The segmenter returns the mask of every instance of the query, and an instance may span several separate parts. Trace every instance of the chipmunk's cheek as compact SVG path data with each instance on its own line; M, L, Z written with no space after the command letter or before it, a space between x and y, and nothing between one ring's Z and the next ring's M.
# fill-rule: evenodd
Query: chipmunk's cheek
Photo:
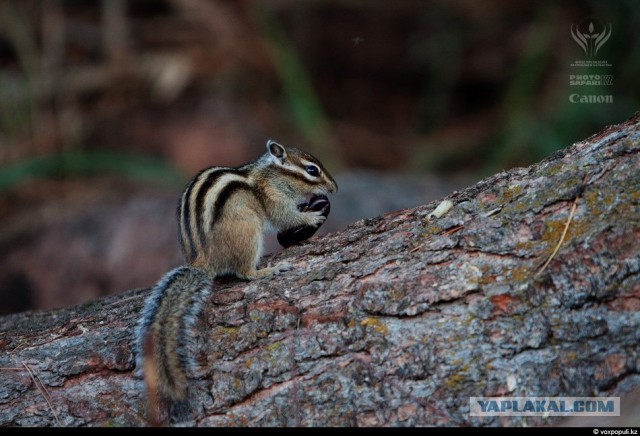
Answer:
M295 245L313 236L320 227L303 225L288 229L278 232L277 237L278 242L285 248ZM325 195L314 195L305 203L299 204L298 208L301 212L314 211L320 211L323 216L328 217L330 210L330 203L328 199Z

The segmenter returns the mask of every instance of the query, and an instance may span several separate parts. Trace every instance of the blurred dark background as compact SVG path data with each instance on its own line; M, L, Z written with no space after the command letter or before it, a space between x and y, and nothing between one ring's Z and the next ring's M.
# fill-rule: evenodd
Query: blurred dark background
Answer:
M640 13L636 1L578 1L440 0L425 1L279 0L266 1L180 0L0 0L0 314L38 308L61 307L111 293L152 285L164 272L181 263L174 214L176 201L185 183L199 170L209 165L239 165L260 155L268 137L306 149L321 159L339 181L340 191L332 200L332 213L323 231L334 231L359 218L425 203L502 169L529 164L630 116L640 108ZM596 23L589 36L597 37L611 25L611 35L593 56L588 56L572 37L571 26L587 34L590 21ZM571 103L570 95L612 95L613 103ZM606 75L605 83L570 85L571 75ZM575 66L589 60L595 65Z

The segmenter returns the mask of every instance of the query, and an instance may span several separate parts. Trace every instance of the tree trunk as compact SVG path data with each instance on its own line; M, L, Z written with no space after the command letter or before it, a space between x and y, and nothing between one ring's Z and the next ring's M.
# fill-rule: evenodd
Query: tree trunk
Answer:
M550 425L560 418L526 417L472 417L469 413L469 396L621 396L623 413L638 409L638 402L625 401L625 393L640 389L640 113L632 118L555 154L537 165L502 172L448 197L454 206L440 218L428 218L437 202L354 223L347 230L310 241L279 254L295 267L283 276L250 282L220 279L198 322L198 338L192 350L200 366L190 379L190 409L182 424L250 426L385 425ZM0 318L0 425L146 425L147 403L142 380L134 377L133 329L148 291L144 288L64 310L18 314Z

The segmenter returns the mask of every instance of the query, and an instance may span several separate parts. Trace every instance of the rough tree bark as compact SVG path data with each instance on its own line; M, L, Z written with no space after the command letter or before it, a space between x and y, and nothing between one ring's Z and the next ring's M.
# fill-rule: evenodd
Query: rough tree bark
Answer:
M621 396L640 387L640 116L631 119L557 153L537 165L505 171L449 196L454 208L438 220L427 218L438 202L354 223L347 230L289 249L280 255L295 266L284 276L247 283L231 280L219 283L201 317L194 351L202 368L193 377L190 397L192 412L185 425L549 425L558 421L539 417L480 418L469 416L469 396ZM142 381L133 376L132 334L147 288L62 310L17 314L0 319L0 425L145 425L146 407ZM623 412L639 405L622 400ZM569 222L568 229L557 253L553 254Z

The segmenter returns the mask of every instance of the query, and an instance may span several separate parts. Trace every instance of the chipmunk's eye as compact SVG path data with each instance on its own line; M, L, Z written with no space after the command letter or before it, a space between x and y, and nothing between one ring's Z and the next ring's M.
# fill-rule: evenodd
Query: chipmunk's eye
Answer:
M315 177L319 176L320 172L318 167L315 165L308 165L304 167L306 168L305 169L308 174Z

